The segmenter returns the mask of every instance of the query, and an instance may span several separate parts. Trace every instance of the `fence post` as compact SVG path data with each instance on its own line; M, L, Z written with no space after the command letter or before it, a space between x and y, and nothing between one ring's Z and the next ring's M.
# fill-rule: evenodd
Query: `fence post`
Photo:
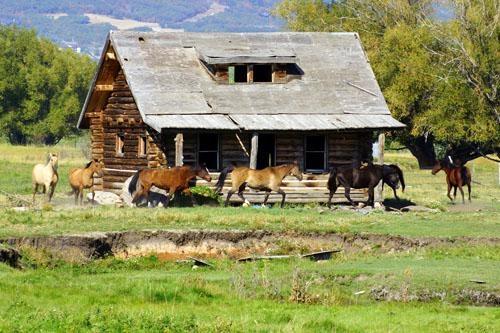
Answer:
M377 163L381 165L385 164L384 163L384 157L385 139L385 135L384 133L380 133L378 137L378 148ZM374 200L377 204L383 202L383 181L381 181L377 186L375 189L374 197L375 196Z
M258 133L254 132L255 133L252 133L251 143L250 162L250 167L251 169L255 169L257 168L257 164L258 144Z
M178 133L175 138L175 166L182 166L183 164L183 135L182 133Z

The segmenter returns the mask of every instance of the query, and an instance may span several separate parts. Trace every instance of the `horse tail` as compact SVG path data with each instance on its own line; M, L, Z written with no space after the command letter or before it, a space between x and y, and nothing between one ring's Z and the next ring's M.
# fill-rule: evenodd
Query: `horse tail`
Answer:
M398 175L399 177L402 189L402 192L404 192L405 188L405 183L403 173L403 171L399 168L400 167L394 164L391 164L390 167L394 169Z
M337 168L335 167L330 168L329 177L327 184L327 188L330 190L336 188Z
M223 169L220 174L218 180L216 184L215 191L216 193L220 193L221 192L228 174L232 172L234 170L234 166L232 165L230 165Z
M140 174L142 170L140 170L136 172L132 178L129 184L128 190L130 194L132 194L136 191L137 187L137 185L139 178Z

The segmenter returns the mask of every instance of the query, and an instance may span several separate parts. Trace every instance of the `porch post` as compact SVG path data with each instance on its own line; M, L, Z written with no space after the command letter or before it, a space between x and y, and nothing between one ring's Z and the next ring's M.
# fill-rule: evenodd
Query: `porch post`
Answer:
M385 139L385 135L386 134L382 133L378 135L378 148L377 163L381 165L385 164L384 163L384 157ZM375 202L380 203L383 201L383 191L382 184L383 186L383 181L381 181L375 189L375 193L374 194L375 198Z
M175 166L182 166L183 164L183 135L182 133L178 133L175 138Z
M253 132L255 133L252 133L251 143L250 162L250 168L252 169L256 169L257 165L257 161L258 143L258 136L259 136L257 132Z

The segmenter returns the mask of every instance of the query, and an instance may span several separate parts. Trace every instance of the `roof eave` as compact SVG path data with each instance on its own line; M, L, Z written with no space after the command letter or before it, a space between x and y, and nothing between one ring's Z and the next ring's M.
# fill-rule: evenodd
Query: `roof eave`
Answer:
M102 51L100 59L92 81L91 82L86 98L79 117L77 125L77 129L82 129L81 125L91 99L95 88L96 82L102 66L105 60L107 50L110 44L110 33L108 32L105 45Z

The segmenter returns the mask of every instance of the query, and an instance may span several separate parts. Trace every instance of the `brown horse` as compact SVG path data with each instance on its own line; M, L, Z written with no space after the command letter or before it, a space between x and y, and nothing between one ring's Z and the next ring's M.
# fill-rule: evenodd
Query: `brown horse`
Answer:
M167 208L172 196L177 192L183 191L181 192L192 197L189 187L190 187L190 182L197 177L199 177L209 182L211 181L211 177L207 168L204 166L193 169L189 166L184 166L180 167L175 167L168 169L143 169L135 173L129 185L129 193L133 195L132 203L138 204L139 200L144 197L149 203L149 191L153 185L168 192L164 208Z
M78 197L80 197L80 205L84 204L83 203L83 190L90 188L92 195L92 204L94 201L95 196L94 185L94 180L93 175L95 174L102 177L103 162L97 159L93 159L83 168L74 168L69 171L69 182L72 190L68 195L75 195L75 206L78 201Z
M288 175L295 176L300 182L302 179L302 174L296 161L292 164L287 164L273 167L269 167L259 170L251 169L247 167L238 167L230 166L225 168L220 175L216 187L216 192L219 193L222 189L227 175L232 172L231 180L232 184L232 188L228 192L225 204L227 206L231 197L235 192L245 202L247 202L243 195L246 186L247 186L253 189L266 192L263 204L266 204L272 190L282 195L281 207L283 208L285 200L286 194L280 187L283 179Z
M368 188L369 197L366 204L369 205L374 206L374 189L383 178L383 165L369 164L360 168L356 167L348 167L338 168L334 167L331 169L327 185L329 192L328 207L331 207L331 200L340 184L345 190L345 196L352 205L355 204L350 195L350 189L353 188L357 189Z
M471 173L469 169L465 166L461 166L457 167L450 161L445 160L437 161L432 170L433 176L441 170L443 170L446 174L446 181L448 186L447 193L448 198L452 201L456 199L457 187L460 191L462 196L463 203L465 203L464 192L462 188L466 184L468 188L468 198L471 202ZM454 190L454 195L452 199L450 194L452 186Z
M58 154L49 153L48 156L46 165L40 164L35 165L32 171L33 200L33 205L35 201L35 196L38 190L38 186L42 186L43 193L47 193L49 203L50 202L54 193L57 184L59 179L57 171L58 165Z

